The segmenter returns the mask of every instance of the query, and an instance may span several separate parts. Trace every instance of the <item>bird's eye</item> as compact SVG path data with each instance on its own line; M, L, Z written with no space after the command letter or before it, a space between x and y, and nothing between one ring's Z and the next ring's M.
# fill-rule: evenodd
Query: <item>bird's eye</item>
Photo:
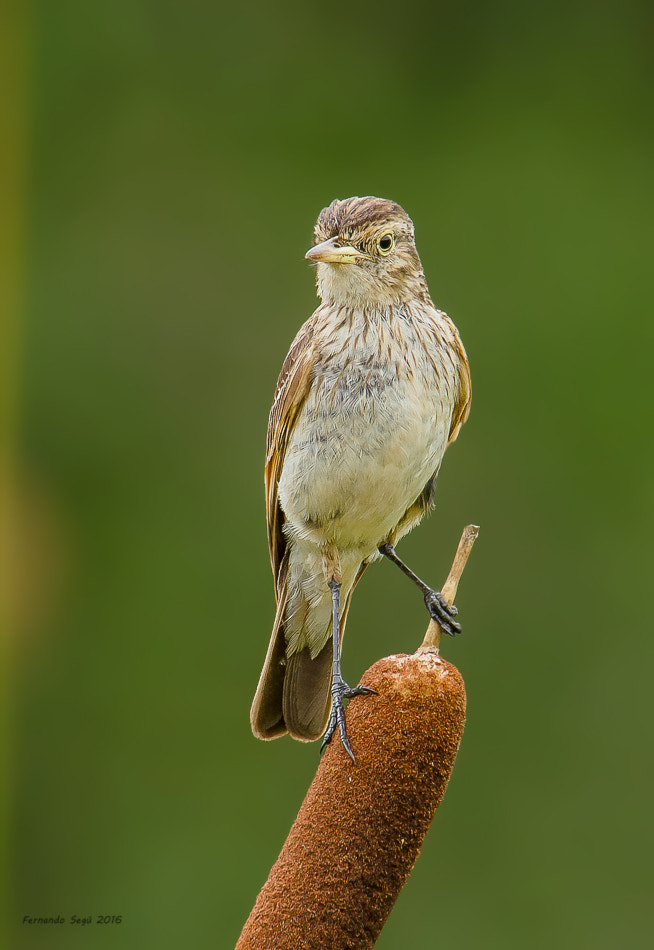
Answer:
M394 245L394 237L392 233L386 233L379 238L377 242L377 246L379 250L382 254L387 254L393 249Z

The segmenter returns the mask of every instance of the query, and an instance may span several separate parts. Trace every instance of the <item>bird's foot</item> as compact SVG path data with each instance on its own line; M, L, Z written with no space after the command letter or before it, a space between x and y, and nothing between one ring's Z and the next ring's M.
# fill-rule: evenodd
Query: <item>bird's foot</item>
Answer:
M424 596L425 603L432 619L450 636L454 636L461 632L461 625L454 618L458 612L457 608L453 605L449 605L445 599L439 591L428 589Z
M356 762L355 757L352 751L347 734L344 711L343 700L348 700L356 696L373 694L377 694L376 690L370 687L362 686L351 687L341 678L332 683L332 705L330 718L322 742L320 751L322 752L325 747L331 740L338 726L343 747L354 763Z

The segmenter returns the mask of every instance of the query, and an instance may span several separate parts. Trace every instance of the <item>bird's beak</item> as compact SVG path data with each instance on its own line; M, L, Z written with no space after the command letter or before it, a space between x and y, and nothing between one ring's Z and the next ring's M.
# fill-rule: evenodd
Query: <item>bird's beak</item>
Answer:
M339 264L356 263L356 258L362 256L362 252L356 248L348 245L342 246L338 246L336 238L331 238L326 241L314 246L305 254L305 258L313 262L321 262L335 264Z

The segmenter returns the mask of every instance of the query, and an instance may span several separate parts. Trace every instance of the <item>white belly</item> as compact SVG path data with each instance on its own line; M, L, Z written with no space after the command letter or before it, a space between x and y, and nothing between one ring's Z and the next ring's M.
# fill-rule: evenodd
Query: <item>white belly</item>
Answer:
M452 411L450 387L442 383L425 360L397 371L393 349L383 360L371 360L359 353L329 362L319 374L297 420L287 449L278 489L290 537L319 546L332 543L342 553L356 551L360 559L371 556L400 521L439 466L447 444Z
M322 649L331 631L331 592L326 584L324 555L337 556L342 576L341 604L346 603L362 563L377 556L378 547L392 534L396 541L413 525L404 522L398 534L396 528L439 468L449 438L453 408L458 385L458 367L454 364L451 343L455 332L447 321L425 320L403 308L394 313L353 314L335 326L326 312L309 392L289 436L278 487L278 497L285 516L284 530L289 541L288 596L285 618L285 632L288 654L307 645L313 657Z

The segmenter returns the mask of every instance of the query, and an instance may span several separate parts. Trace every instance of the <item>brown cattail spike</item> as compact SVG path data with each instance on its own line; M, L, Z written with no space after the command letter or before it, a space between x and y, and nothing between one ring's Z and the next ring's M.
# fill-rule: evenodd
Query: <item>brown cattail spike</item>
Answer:
M457 669L433 653L391 656L379 661L365 673L361 684L376 688L378 695L352 700L347 711L348 732L358 760L355 767L339 742L333 742L326 750L300 812L239 939L236 950L340 950L372 947L414 864L435 811L444 794L460 742L465 718L465 688Z

